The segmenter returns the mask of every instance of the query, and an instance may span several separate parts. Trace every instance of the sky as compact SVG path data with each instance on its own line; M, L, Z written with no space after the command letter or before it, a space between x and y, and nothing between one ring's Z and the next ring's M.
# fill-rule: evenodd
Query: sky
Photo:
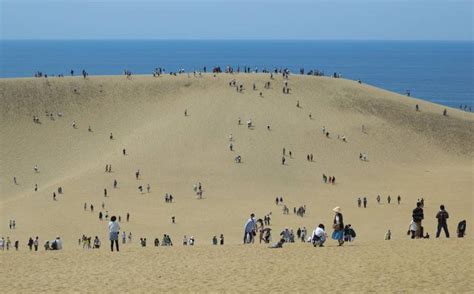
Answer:
M127 0L0 0L0 39L260 39L373 40L473 40L473 0L295 0Z

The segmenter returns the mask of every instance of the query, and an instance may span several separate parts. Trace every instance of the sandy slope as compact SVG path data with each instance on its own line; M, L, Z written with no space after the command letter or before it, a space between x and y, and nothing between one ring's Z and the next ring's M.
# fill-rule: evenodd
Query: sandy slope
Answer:
M439 250L454 258L445 259L448 264L461 259L473 244L425 240L415 249L405 235L416 199L425 197L425 229L433 236L436 224L434 217L440 204L445 204L451 216L450 228L454 236L456 222L465 218L468 223L468 239L473 237L473 114L448 108L448 117L442 116L443 107L347 80L304 76L290 76L291 95L282 95L283 80L278 76L272 83L272 90L262 89L269 75L239 74L234 76L222 74L197 78L184 75L176 77L109 77L0 80L0 235L21 240L23 252L28 237L38 235L42 241L58 234L63 237L66 249L58 255L77 264L79 258L108 262L106 253L77 253L77 239L83 234L107 237L105 222L100 223L97 215L103 200L110 215L131 213L131 222L121 224L124 230L149 240L168 232L178 244L184 234L195 235L201 255L188 250L182 255L199 265L207 260L208 246L213 235L224 233L227 245L241 243L243 224L251 211L260 216L271 212L274 233L286 226L294 228L305 226L309 229L321 222L330 227L333 206L342 206L346 222L355 226L360 242L353 252L373 259L369 267L356 258L350 268L355 273L358 266L370 272L382 268L380 256L368 254L382 249L393 266L409 269L408 265L389 250L418 249L429 261ZM313 256L313 247L294 246L279 253L268 253L262 248L255 251L235 246L219 250L217 258L231 270L249 258L264 268L264 263L280 277L297 270L298 261L292 259L293 254L302 260ZM290 208L306 204L307 216L284 215L273 200L281 194ZM126 260L147 260L154 252L147 248L143 256L139 248L130 248L130 254L119 263L127 264ZM302 269L302 277L288 278L296 286L307 280L315 266ZM206 290L206 283L193 280L193 288L176 285L169 290ZM203 183L205 200L196 200L191 187L198 181ZM223 290L231 277L223 275L208 290ZM53 265L49 255L43 253L31 258L39 265ZM391 229L397 245L380 244L387 229ZM184 250L174 248L161 255L169 263ZM356 198L365 195L370 200L368 209L357 209ZM234 78L246 87L244 93L238 93L227 83ZM336 176L337 185L328 185L321 182L322 173ZM294 153L285 166L281 165L282 147ZM264 290L287 290L279 280L265 286ZM44 115L45 111L62 112L63 116L52 121ZM137 186L150 183L151 193L139 194ZM177 202L167 205L163 199L164 193L172 193ZM20 253L18 270L24 269L29 258ZM52 202L52 192L61 185L65 192ZM292 261L289 271L281 270L280 259ZM9 219L17 219L17 229L11 232L7 227ZM369 152L369 162L363 162L358 159L359 152ZM96 212L83 211L84 202L94 204ZM235 139L233 153L228 149L230 132ZM251 117L256 127L250 131L244 124ZM466 286L454 278L449 281L461 290ZM244 161L237 165L232 159L239 153ZM321 132L323 125L332 135L326 139ZM113 173L104 173L105 164L112 164ZM32 115L39 115L42 124L32 123ZM236 273L239 279L259 274L251 271L253 275ZM314 153L314 162L305 161L308 153ZM34 174L32 167L37 163L40 169L40 174ZM396 195L402 195L402 205L395 204ZM347 143L337 139L337 134L346 135ZM135 180L134 174L137 169L142 173L140 180ZM175 273L184 274L188 268L178 267ZM382 195L382 204L376 205L376 194ZM103 198L103 188L108 188L109 198ZM114 179L118 180L118 189L111 188ZM12 262L11 258L0 253L5 262ZM392 196L392 204L386 204L387 194ZM414 112L415 104L420 104L421 112ZM171 224L170 216L176 216L177 224ZM334 249L327 248L329 260L332 256ZM12 184L13 175L17 177L19 185ZM258 91L251 90L253 81L257 84ZM127 148L128 156L122 156L122 148ZM40 187L38 192L32 191L35 183ZM71 128L72 121L76 121L78 129ZM240 116L244 125L236 124ZM367 133L360 132L363 123ZM391 291L397 291L394 280ZM109 140L110 131L116 139ZM187 108L189 117L182 115ZM86 131L89 124L94 132Z

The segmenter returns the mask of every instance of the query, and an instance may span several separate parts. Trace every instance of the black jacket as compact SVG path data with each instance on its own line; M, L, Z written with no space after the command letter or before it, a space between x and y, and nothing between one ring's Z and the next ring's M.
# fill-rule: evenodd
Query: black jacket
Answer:
M339 228L340 230L344 229L343 216L341 213L336 213L334 218L333 223L336 224L336 216L340 217L339 218Z
M413 212L412 217L414 222L419 222L423 220L424 218L423 208L419 207L418 207L413 210Z

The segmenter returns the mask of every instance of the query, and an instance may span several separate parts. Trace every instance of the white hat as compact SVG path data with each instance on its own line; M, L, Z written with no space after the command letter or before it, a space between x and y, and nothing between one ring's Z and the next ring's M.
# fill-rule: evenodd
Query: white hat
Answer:
M341 209L340 207L336 207L332 210L335 212L339 212L338 213L342 210Z

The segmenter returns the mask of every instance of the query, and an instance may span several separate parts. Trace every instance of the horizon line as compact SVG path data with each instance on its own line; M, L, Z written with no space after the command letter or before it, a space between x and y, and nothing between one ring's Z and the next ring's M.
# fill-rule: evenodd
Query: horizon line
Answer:
M0 41L205 41L275 41L343 41L356 41L365 42L369 41L386 42L466 42L473 43L474 39L312 39L308 38L294 39L283 39L261 38L262 39L254 38L180 38L36 38L29 39L25 38L0 38Z

